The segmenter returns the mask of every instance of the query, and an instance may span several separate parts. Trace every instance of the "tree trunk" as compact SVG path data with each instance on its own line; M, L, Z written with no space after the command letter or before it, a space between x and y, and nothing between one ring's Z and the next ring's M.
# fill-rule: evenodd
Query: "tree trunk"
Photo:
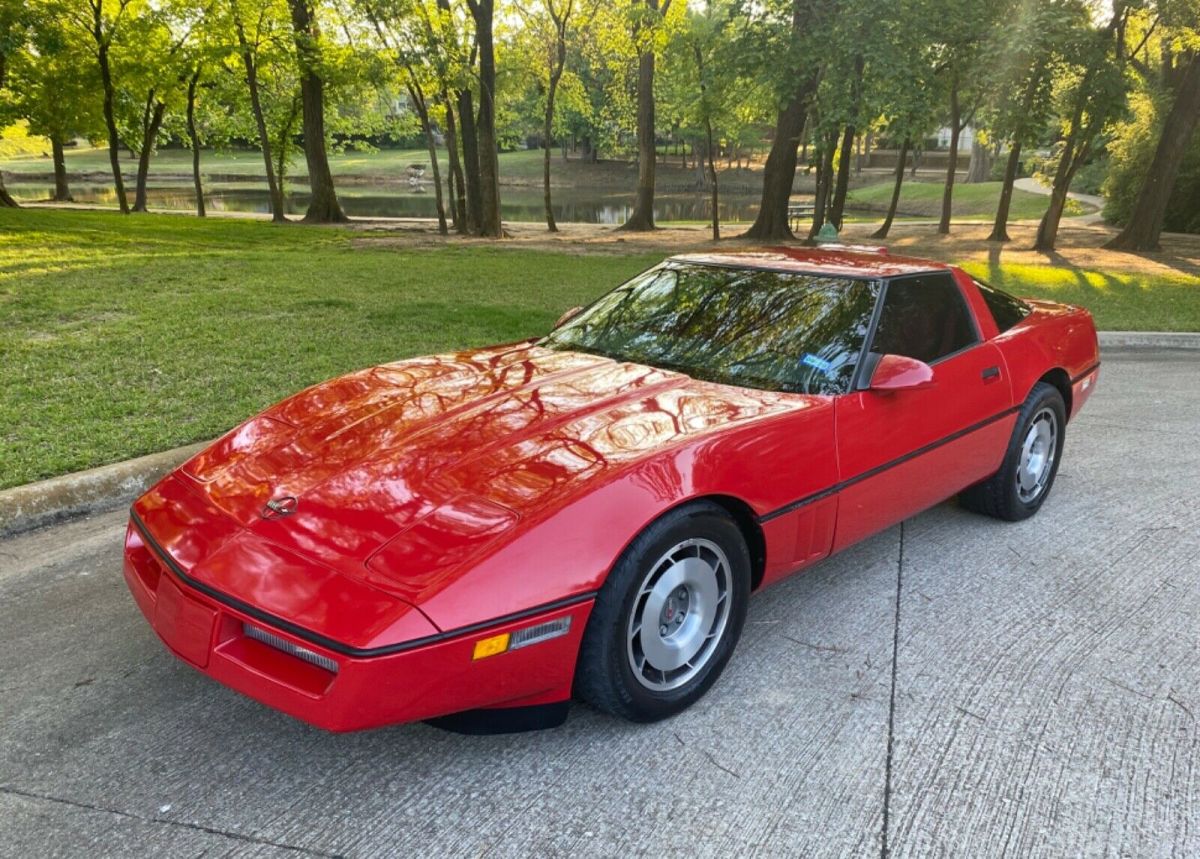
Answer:
M907 136L903 142L898 158L895 170L894 186L889 206L884 222L871 237L884 240L888 235L896 214L901 194L901 190L906 170L906 159L911 146L911 141Z
M1081 135L1080 125L1084 111L1084 98L1078 97L1052 185L1049 205L1039 224L1034 249L1040 251L1050 251L1054 249L1058 230L1070 186L1079 158L1076 148L1077 142Z
M1118 235L1106 244L1106 248L1131 251L1149 251L1158 249L1166 211L1178 173L1200 119L1200 50L1193 56L1180 82L1174 102L1165 122L1158 144L1128 222Z
M763 169L763 186L758 213L754 222L745 234L747 238L766 241L794 238L788 219L788 208L795 176L798 148L804 129L807 111L806 102L811 92L809 81L805 81L797 90L784 108L777 115L774 138Z
M314 223L335 223L349 220L340 206L327 156L324 116L324 82L320 74L319 42L320 32L310 4L313 0L289 0L299 72L303 111L303 140L311 194L310 203L303 221Z
M69 202L73 200L69 188L65 162L64 145L60 134L53 134L51 138L55 183L54 202Z
M706 150L711 186L711 216L712 238L714 242L720 240L720 224L718 180L714 157L714 138L711 118L706 117L705 121L706 137Z
M261 101L257 75L257 64L246 36L236 5L232 5L235 29L238 40L240 54L243 61L250 100L267 179L272 220L276 222L284 222L286 218L283 196L283 177L276 174L272 157L271 145Z
M477 136L472 93L465 89L458 93L460 135L463 149L463 166L466 183L466 202L467 224L470 233L474 234L478 233L481 220L482 194Z
M818 158L819 162L816 193L813 218L807 238L811 241L815 238L825 223L827 219L833 181L833 163L837 141L837 134L834 130L821 144Z
M815 89L818 78L815 72L807 75L796 72L797 84L789 99L777 116L774 138L763 170L763 189L758 213L755 221L745 235L748 238L764 241L794 238L789 222L788 207L795 176L798 148L804 136L807 113L807 101ZM797 41L817 16L822 3L794 0L792 14L792 40Z
M2 173L0 173L0 207L7 208L20 208L20 206L7 190L4 184Z
M558 85L565 66L566 56L565 31L565 20L561 23L555 23L558 29L557 34L555 63L550 71L544 122L543 176L544 204L545 215L548 231L558 232L552 206L551 177L551 152L555 98Z
M993 229L987 241L1006 242L1010 240L1007 231L1007 225L1014 185L1019 166L1022 147L1021 135L1017 135L1012 141L1001 190Z
M655 177L656 164L654 79L655 73L655 56L653 48L647 48L639 56L637 98L638 180L635 205L633 211L621 229L631 231L646 231L655 229L654 216ZM656 0L646 0L656 6Z
M965 182L969 184L975 184L989 181L992 165L992 157L987 148L982 145L976 136L972 142L972 148Z
M953 191L956 175L959 139L961 130L961 113L958 95L958 81L956 76L952 83L950 93L951 125L950 150L944 187L941 216L938 228L939 234L948 234L950 231Z
M495 94L496 72L493 37L494 0L468 0L475 23L479 62L480 100L476 132L477 136L480 191L480 218L478 228L479 235L487 237L499 237L503 234L500 206L498 151L495 129Z
M411 100L417 112L419 121L426 141L428 154L430 158L435 194L435 205L438 223L438 230L441 235L448 235L448 230L443 197L440 171L435 140L428 105L424 93L410 67L409 71L410 79L406 86Z
M467 232L466 198L462 166L460 160L457 127L454 110L448 92L443 91L441 99L446 115L446 141L449 165L449 181L452 217L455 229L460 235Z
M205 217L206 213L201 172L201 162L200 143L195 122L195 104L196 90L201 72L198 67L189 80L187 95L186 124L192 151L192 167L197 217Z
M97 3L96 10L95 36L98 43L98 62L101 74L103 93L103 114L106 126L109 157L119 209L122 214L130 214L119 159L119 135L115 119L115 95L108 55L108 45L105 41L100 29L100 7Z
M143 137L136 176L134 212L147 212L147 190L148 172L157 137L165 112L165 103L155 100L153 90L148 98L147 108L150 115L143 117Z
M837 177L828 219L840 232L842 228L845 201L848 191L852 151L856 131L852 125L847 125L843 134L837 171Z

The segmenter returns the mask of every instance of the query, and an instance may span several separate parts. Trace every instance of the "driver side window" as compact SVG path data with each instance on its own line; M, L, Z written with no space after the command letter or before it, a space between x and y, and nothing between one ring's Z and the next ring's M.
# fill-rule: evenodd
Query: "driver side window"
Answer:
M960 290L949 272L938 272L892 280L887 284L884 302L871 350L875 354L894 354L912 358L932 364L979 341Z

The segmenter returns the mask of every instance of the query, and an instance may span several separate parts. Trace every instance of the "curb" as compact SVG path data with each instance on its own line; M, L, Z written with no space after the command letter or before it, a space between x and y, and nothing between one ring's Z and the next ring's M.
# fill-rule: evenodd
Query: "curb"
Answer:
M131 502L162 476L211 443L206 441L129 460L0 491L0 538L36 528L69 518L110 510ZM1098 336L1102 350L1142 350L1163 349L1200 351L1200 332L1101 331Z
M0 491L0 538L43 526L68 518L110 510L131 502L162 476L211 443L206 441L129 460Z
M1099 343L1102 349L1171 349L1200 350L1200 332L1150 332L1128 331L1102 331L1098 333Z

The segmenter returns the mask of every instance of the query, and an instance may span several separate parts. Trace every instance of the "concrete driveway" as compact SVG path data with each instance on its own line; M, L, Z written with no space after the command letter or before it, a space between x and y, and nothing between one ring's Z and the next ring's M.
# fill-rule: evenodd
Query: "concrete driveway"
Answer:
M0 855L540 855L854 855L903 855L1200 856L1200 372L1198 352L1107 354L1097 395L1070 431L1059 479L1044 511L1026 524L1001 524L943 505L756 597L740 648L724 677L701 704L674 720L648 727L620 723L577 705L563 729L515 736L470 739L416 724L357 735L324 735L219 687L169 656L138 614L122 583L119 563L122 511L0 542Z

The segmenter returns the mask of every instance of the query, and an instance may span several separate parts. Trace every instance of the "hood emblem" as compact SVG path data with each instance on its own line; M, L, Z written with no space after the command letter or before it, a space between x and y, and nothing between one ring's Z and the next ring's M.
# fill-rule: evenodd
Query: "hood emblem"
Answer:
M267 502L261 513L262 518L267 519L273 519L287 516L295 512L298 504L298 499L294 496L287 495L274 499Z

